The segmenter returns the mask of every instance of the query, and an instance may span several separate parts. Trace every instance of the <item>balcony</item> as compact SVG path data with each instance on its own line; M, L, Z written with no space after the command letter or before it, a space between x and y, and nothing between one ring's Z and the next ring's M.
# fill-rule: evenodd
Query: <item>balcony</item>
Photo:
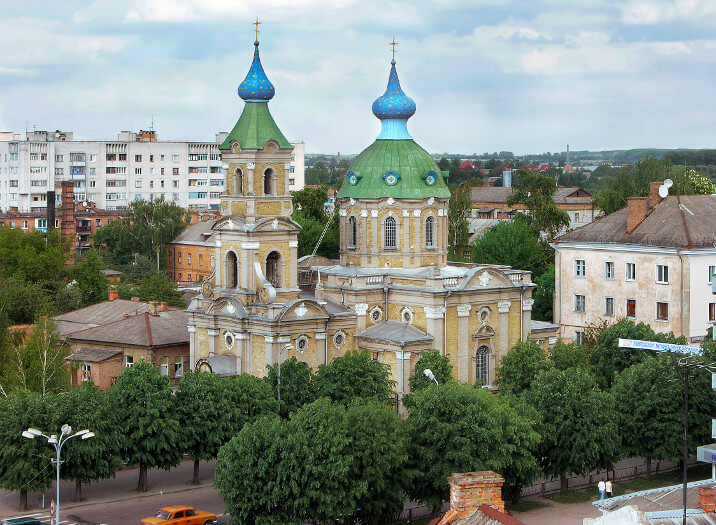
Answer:
M83 225L77 224L76 227L76 233L81 234L86 234L91 233L91 225L87 224L88 225Z
M84 167L86 166L86 162L84 161L71 161L70 164L71 167Z

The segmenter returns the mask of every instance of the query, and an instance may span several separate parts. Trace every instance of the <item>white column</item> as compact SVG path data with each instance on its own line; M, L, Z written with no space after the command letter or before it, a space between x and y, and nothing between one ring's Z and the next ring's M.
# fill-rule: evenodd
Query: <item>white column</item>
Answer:
M215 278L214 282L216 287L223 287L224 283L222 280L222 269L223 261L221 255L221 241L217 240L215 244L215 257L214 255L215 263Z
M500 315L499 351L495 357L495 361L499 363L499 358L507 353L509 349L508 326L508 316L511 304L511 301L500 301L498 304L498 308Z
M359 303L354 306L354 310L357 315L357 325L356 329L358 333L366 329L367 323L366 316L369 304L365 303Z
M534 302L534 299L528 299L523 301L522 306L522 341L526 341L530 335L531 331L531 313Z
M190 369L194 370L197 359L197 338L196 333L197 329L195 325L188 325L187 328L190 335Z
M433 336L433 347L438 350L441 355L445 355L445 351L443 337L445 307L425 306L427 307L423 307L426 317L426 324L427 332Z
M322 364L326 364L327 348L327 332L315 332L316 344L316 365L319 366Z
M469 368L470 364L469 351L469 317L471 305L467 304L457 305L458 323L458 343L457 356L458 380L464 383L469 383Z
M219 329L207 329L208 347L208 351L209 355L216 355L216 349L215 344L216 338L219 334Z

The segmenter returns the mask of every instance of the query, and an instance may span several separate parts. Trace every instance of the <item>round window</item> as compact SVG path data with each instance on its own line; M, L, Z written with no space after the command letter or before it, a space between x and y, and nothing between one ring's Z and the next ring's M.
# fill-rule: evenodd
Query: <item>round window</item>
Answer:
M379 307L375 307L371 312L371 319L374 323L378 323L382 318L382 311Z
M402 312L402 318L403 322L407 324L411 324L413 319L413 315L411 310L409 308L405 308Z
M340 349L343 346L345 342L345 334L341 331L338 332L333 335L333 340L335 347Z
M232 333L227 331L224 336L225 342L227 349L231 349L234 345L235 341L235 337Z
M307 347L308 339L304 336L297 338L296 345L297 349L300 353L304 353L306 351Z

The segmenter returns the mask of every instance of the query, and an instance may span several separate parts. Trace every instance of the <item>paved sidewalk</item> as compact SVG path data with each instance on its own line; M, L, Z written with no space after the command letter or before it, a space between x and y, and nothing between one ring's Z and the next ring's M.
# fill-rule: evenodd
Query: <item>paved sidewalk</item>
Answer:
M538 497L529 497L522 500L538 501L549 506L522 513L512 512L513 515L523 521L528 525L581 525L584 518L593 518L601 516L601 512L591 505L591 501L580 503L563 504L555 502L550 499Z
M139 474L138 468L124 469L117 472L114 478L83 486L83 499L80 503L74 501L75 486L73 482L60 481L60 501L63 509L69 509L104 502L127 500L145 496L203 488L213 483L215 462L202 462L200 468L200 485L190 485L193 473L193 461L185 460L177 467L168 471L157 469L148 470L147 479L148 489L146 493L135 493ZM0 490L0 515L17 512L19 505L19 492L9 492ZM28 493L28 512L40 509L42 493ZM45 506L49 509L50 501L55 498L55 482L45 493Z

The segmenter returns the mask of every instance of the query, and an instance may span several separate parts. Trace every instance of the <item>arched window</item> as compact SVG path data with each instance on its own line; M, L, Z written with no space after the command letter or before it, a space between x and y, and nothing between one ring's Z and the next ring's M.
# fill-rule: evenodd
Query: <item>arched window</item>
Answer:
M226 259L226 288L236 288L238 285L238 260L236 254L233 252L228 252Z
M348 247L357 247L357 220L355 216L350 216L348 223L349 228L348 229Z
M266 279L276 288L281 288L281 280L280 253L277 251L273 251L267 256L266 263Z
M430 216L426 218L425 225L425 245L430 248L434 247L434 217Z
M273 169L269 168L264 171L264 179L263 183L264 189L264 195L272 195L275 193L274 188L274 173Z
M235 173L235 191L234 193L238 195L243 193L243 176L242 171L240 168L236 168Z
M385 219L384 226L384 249L397 249L397 227L396 218L390 216Z
M482 345L476 350L476 382L485 385L489 385L489 356L490 352L488 346Z

